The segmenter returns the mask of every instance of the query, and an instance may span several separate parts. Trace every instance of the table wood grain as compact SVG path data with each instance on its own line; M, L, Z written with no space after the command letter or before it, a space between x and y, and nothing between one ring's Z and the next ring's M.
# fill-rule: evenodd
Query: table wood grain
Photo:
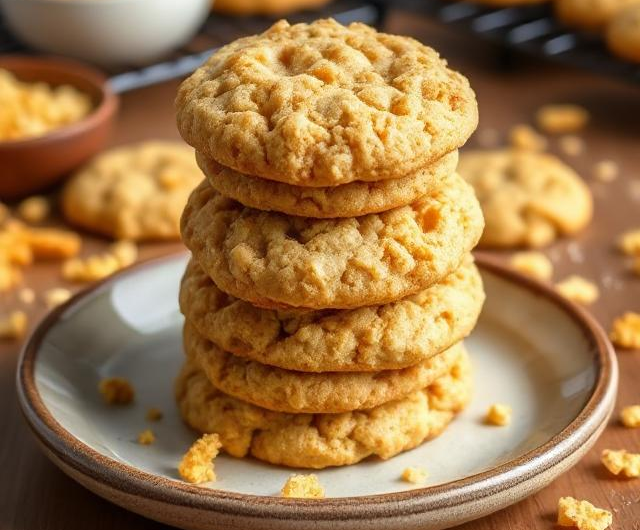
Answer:
M529 121L538 106L552 102L571 102L583 105L592 112L592 123L582 136L588 147L582 156L565 159L580 172L589 183L595 196L595 217L592 225L575 239L558 242L545 251L555 262L555 278L560 279L573 272L594 280L601 286L602 296L590 309L606 329L613 318L627 310L640 311L640 276L632 275L627 261L614 249L614 239L621 231L640 226L640 89L589 75L518 58L512 59L513 69L500 69L495 50L464 35L438 27L422 18L393 11L387 23L387 31L410 34L439 49L452 65L466 74L477 92L481 111L480 130L495 129L503 136L512 124ZM21 416L16 400L14 378L20 343L0 342L0 530L160 529L165 527L112 505L87 491L64 475L40 453ZM614 512L614 529L640 530L640 481L619 480L606 475L599 463L599 453L606 447L640 451L640 430L625 429L617 423L617 414L595 448L576 467L539 493L499 513L459 527L466 530L553 528L558 496L569 495L587 499ZM173 99L178 83L172 82L125 95L113 143L118 144L151 138L177 138L173 113ZM617 410L626 405L640 402L640 351L619 351L621 378ZM57 264L32 266L27 275L25 284L39 291L63 284ZM609 184L596 182L593 177L594 163L604 159L613 159L621 165L621 178ZM141 258L162 255L180 248L178 243L145 245L141 249ZM103 248L108 242L88 236L85 246L87 254ZM28 310L32 327L45 314L45 308L37 304ZM0 311L5 311L16 303L10 295L0 296ZM557 152L557 141L551 140L551 150Z

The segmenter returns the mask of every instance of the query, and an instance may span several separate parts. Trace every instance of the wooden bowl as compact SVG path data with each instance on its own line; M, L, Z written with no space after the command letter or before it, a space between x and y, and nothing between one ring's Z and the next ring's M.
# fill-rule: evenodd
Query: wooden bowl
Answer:
M82 120L54 130L44 135L15 140L0 141L0 166L2 170L0 181L0 200L15 199L48 187L58 181L101 149L108 139L118 107L118 99L109 86L106 79L99 71L73 61L47 57L3 56L0 60L0 68L10 71L20 80L28 82L42 81L54 86L65 84L71 85L90 96L94 105L93 111Z

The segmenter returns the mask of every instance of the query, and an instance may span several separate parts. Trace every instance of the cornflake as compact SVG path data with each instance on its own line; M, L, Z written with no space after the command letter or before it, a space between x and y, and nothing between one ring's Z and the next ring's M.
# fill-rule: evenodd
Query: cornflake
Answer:
M196 484L212 481L216 480L213 461L217 456L222 445L217 434L205 434L192 445L182 459L179 465L178 470L180 475L185 481Z
M112 405L125 405L129 404L134 400L135 392L133 387L127 379L120 377L111 377L100 380L98 388L100 393L107 404Z
M415 467L408 467L404 469L401 477L403 481L415 484L422 484L427 481L428 473L423 468Z
M26 240L36 260L58 260L70 258L77 255L81 247L82 241L79 235L71 231L49 228L32 228L26 230L25 235Z
M520 149L535 151L542 151L546 149L548 143L545 137L539 134L531 127L525 124L519 124L512 128L509 133L509 141L512 147Z
M40 223L49 217L51 208L49 201L45 197L39 196L33 196L23 200L18 206L17 211L18 215L26 222L34 224Z
M594 171L594 175L597 180L608 183L614 180L618 177L619 171L619 167L617 163L611 160L602 160L596 164Z
M510 424L512 416L512 410L510 406L503 404L497 403L491 405L488 410L485 420L487 424L498 426L506 426Z
M291 475L281 489L281 493L282 497L291 498L313 498L317 499L324 498L325 492L316 475L314 474L307 475Z
M612 515L609 511L597 508L587 501L583 500L578 500L571 497L561 497L558 503L558 515L557 524L560 526L566 526L575 527L581 530L604 530L612 524Z
M65 280L76 282L91 282L100 280L116 272L121 268L120 261L113 254L100 254L90 256L86 258L76 258L68 260L63 264L62 271L62 275Z
M536 279L543 280L547 280L551 279L553 272L553 265L547 256L540 252L532 251L515 253L510 259L509 263L512 268L521 273Z
M575 302L587 305L591 304L597 300L600 294L597 285L586 279L577 275L573 275L556 284L556 290L564 297Z
M627 312L614 320L609 336L612 342L617 346L631 349L640 348L640 314L633 312Z
M623 425L628 428L640 428L640 405L632 405L623 408L620 415L620 419Z
M621 474L628 478L635 478L640 476L640 454L630 453L625 450L612 450L606 449L602 452L601 461L603 464L612 474L617 475Z
M570 156L577 156L583 153L585 149L585 144L584 140L577 136L573 135L567 135L559 138L559 145L560 149L565 155Z
M139 444L144 445L149 445L155 442L155 436L153 432L149 429L145 429L138 434L137 440Z
M583 129L589 121L590 116L588 111L581 106L570 104L549 104L539 108L536 114L536 122L538 127L545 132L552 134L577 132Z
M640 256L640 228L638 229L631 230L622 234L618 240L618 245L620 250L624 253L630 256Z
M0 319L0 339L11 339L13 340L22 338L25 334L28 326L28 321L26 313L18 310L19 311L13 311L6 316Z
M62 304L68 300L72 295L71 291L68 289L58 287L60 288L53 288L44 292L44 297L45 304L48 309L52 309Z

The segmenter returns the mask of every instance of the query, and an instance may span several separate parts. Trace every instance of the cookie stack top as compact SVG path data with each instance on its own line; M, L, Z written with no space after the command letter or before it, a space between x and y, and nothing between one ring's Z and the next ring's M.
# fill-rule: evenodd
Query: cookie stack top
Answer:
M198 161L208 179L193 194L183 216L182 236L195 257L220 290L264 308L351 308L395 301L431 286L456 269L479 238L483 223L479 205L468 185L455 174L457 151L475 129L478 117L475 96L465 77L447 67L446 62L432 49L410 38L384 34L358 23L345 27L332 20L324 20L291 26L282 20L261 35L243 38L222 48L181 85L176 102L179 130L186 141L196 148Z

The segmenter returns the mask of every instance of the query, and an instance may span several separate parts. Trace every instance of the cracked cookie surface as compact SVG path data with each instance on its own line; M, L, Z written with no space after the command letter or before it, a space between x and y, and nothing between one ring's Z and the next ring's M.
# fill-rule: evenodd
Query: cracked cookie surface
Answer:
M205 337L224 350L262 363L286 369L308 372L347 371L372 371L404 368L425 360L466 337L474 327L484 300L484 292L480 275L470 255L462 265L441 282L402 300L381 306L369 306L348 310L277 310L259 308L222 292L194 260L189 263L180 287L180 307L187 320Z
M370 181L404 177L463 145L477 125L478 116L475 96L466 78L450 69L434 50L410 38L379 33L364 24L354 23L345 27L333 20L319 20L311 24L290 25L282 19L262 34L239 39L222 48L181 85L176 101L177 123L183 138L205 156L243 173L300 186L331 186L356 181Z
M238 357L219 348L202 336L187 322L184 329L184 342L185 354L201 368L213 386L226 394L269 410L294 413L336 413L369 408L401 398L430 384L436 379L449 371L462 355L467 355L463 345L459 343L425 361L403 369L374 372L334 372L312 373L281 369Z
M212 187L222 194L250 207L265 211L275 211L292 215L319 218L345 218L380 212L411 203L440 186L442 178L455 172L458 160L458 151L453 151L430 165L402 178L368 182L354 182L332 187L301 187L242 174L197 154L196 158Z
M116 148L97 157L74 175L65 186L62 195L62 208L66 219L74 225L117 239L145 240L164 239L179 239L179 224L180 216L190 193L198 184L202 177L191 148L183 143L173 142L153 141Z
M549 244L559 236L573 234L586 226L592 218L592 199L590 190L574 171L553 155L515 150L495 150L491 151L468 151L461 154L458 172L472 185L481 204L485 220L485 229L480 242L480 246L495 247L539 247Z
M463 355L449 373L441 377L428 387L397 400L366 410L333 414L292 414L270 411L229 396L215 389L200 368L190 361L185 364L176 382L176 396L182 416L186 423L197 431L218 434L224 450L232 456L243 457L250 454L257 458L271 463L293 467L320 468L353 464L372 455L387 459L399 453L413 448L425 441L441 434L452 419L469 401L472 391L472 372L469 358Z
M482 212L472 189L458 175L449 175L438 190L407 206L354 218L323 220L290 216L247 208L237 202L221 196L206 181L193 192L183 213L181 229L183 240L199 264L223 291L262 307L348 308L386 303L411 295L441 280L460 265L479 238L483 227Z

